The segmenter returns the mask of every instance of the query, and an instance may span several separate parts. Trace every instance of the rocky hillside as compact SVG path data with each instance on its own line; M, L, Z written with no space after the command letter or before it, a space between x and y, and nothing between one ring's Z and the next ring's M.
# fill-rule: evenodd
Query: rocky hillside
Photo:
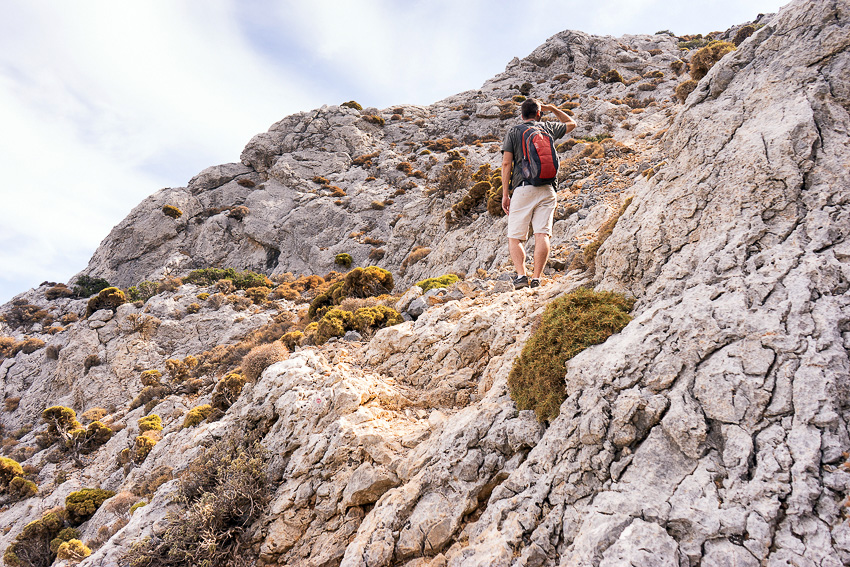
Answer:
M139 205L104 241L84 273L124 288L135 285L136 301L76 298L68 288L47 283L3 306L0 327L3 453L0 471L0 545L7 565L214 565L404 566L838 566L850 563L850 431L850 173L850 1L795 2L775 15L718 35L735 43L702 68L706 39L665 34L611 38L564 31L481 87L426 107L359 109L351 103L287 117L250 141L240 163L209 167L183 188L162 189ZM509 283L504 221L486 202L500 159L498 143L525 95L565 105L580 125L563 146L553 267L540 288L514 291ZM510 370L552 300L587 286L622 293L637 300L626 328L566 362L560 415L542 422L508 395ZM395 307L405 318L331 332L331 320L314 312L331 295L342 252L357 266L378 265L395 275L394 295L343 300L349 325L360 308ZM215 267L261 272L274 280L231 272L230 279L205 280L189 270ZM425 293L412 283L452 272L461 276Z

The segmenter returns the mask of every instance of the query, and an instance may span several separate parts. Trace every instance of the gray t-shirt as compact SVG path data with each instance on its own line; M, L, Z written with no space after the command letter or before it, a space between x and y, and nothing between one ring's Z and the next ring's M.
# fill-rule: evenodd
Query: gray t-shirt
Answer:
M523 155L522 148L522 139L521 135L522 127L526 122L512 127L507 133L503 142L502 148L502 152L509 151L513 153L513 170L510 188L512 190L521 184L523 180L519 164L521 163ZM543 121L539 122L530 121L528 122L540 126L550 134L554 140L558 140L566 134L566 125L559 121ZM557 180L552 183L554 189L557 190Z

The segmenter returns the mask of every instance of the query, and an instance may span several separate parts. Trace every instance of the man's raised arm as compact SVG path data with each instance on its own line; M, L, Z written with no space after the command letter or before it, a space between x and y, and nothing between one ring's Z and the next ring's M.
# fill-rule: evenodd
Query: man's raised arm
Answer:
M566 125L566 133L568 133L574 129L577 125L573 118L556 106L545 104L541 106L541 112L550 112L555 115L557 119Z

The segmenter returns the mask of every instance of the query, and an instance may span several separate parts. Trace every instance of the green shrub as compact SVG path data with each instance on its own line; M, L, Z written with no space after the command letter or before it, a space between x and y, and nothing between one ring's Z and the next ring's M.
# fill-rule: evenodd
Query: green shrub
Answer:
M42 411L42 420L48 424L48 435L55 436L64 433L82 428L82 426L76 418L76 414L73 409L62 406L53 406Z
M490 180L491 189L488 193L487 198L487 211L491 216L500 217L505 216L504 210L502 208L502 180L500 172L496 172L491 176Z
M51 512L44 515L38 520L31 522L24 527L22 531L6 549L3 557L5 565L12 567L48 567L55 561L55 551L51 549L51 541L57 537L64 525L65 510L59 512Z
M142 386L158 386L161 378L162 380L162 373L158 370L145 370L142 374L140 379L142 383Z
M57 551L57 556L59 559L68 560L74 562L79 562L92 554L91 549L78 539L72 539L61 544Z
M446 288L459 280L458 276L454 274L448 274L438 277L425 279L418 282L414 285L416 285L423 289L423 293L431 289L442 288Z
M734 46L738 46L755 32L755 27L752 25L745 25L738 30L735 37L732 42Z
M619 71L615 69L610 69L601 79L606 83L613 83L618 82L623 83L624 81L622 76Z
M184 512L169 517L166 529L160 536L146 538L132 546L123 559L122 564L128 564L132 567L154 567L196 565L215 567L233 564L235 553L251 548L247 528L264 514L273 488L265 471L266 455L259 442L240 440L240 442L219 442L208 449L202 457L191 464L181 480L181 498L187 508Z
M578 138L576 139L587 143L600 143L605 140L614 137L609 133L604 133L594 136L587 136Z
M16 477L24 476L23 468L18 462L13 459L5 457L0 457L0 492L4 491L9 488L9 483Z
M361 333L402 323L403 319L395 309L382 305L377 305L372 307L362 307L352 312L337 308L329 309L319 321L315 331L314 342L319 345L323 344L333 337L343 337L346 332L355 330Z
M123 291L116 287L107 287L98 292L98 295L88 300L86 317L88 317L98 310L107 309L114 311L119 305L126 303L126 297Z
M182 427L185 428L196 426L209 417L213 410L212 406L208 404L204 404L195 407L186 414Z
M130 507L129 511L131 515L138 509L147 505L149 503L146 501L141 501L136 503Z
M163 428L161 418L158 414L151 414L141 418L138 421L140 432L153 431L161 431Z
M85 437L86 445L84 448L84 452L89 452L101 446L109 441L114 433L111 428L96 420L90 423L86 429Z
M77 529L68 527L61 530L57 535L50 543L50 548L53 553L57 552L61 544L71 540L80 538L80 534Z
M113 491L98 489L83 489L79 491L73 492L66 497L65 505L69 521L72 525L78 525L89 519L105 501L115 495Z
M266 303L268 296L271 291L270 287L262 286L255 286L257 287L252 287L245 290L246 297L248 297L254 304L261 305Z
M316 296L309 306L308 317L313 320L324 315L327 309L340 304L345 298L361 298L377 296L390 293L394 286L393 276L389 271L375 266L364 268L356 268L345 275L343 279L333 284L324 292Z
M292 351L294 350L296 346L300 346L304 338L304 333L300 331L294 331L284 334L280 339L289 350Z
M511 396L521 410L533 409L540 421L553 419L558 416L560 404L565 400L565 365L567 361L588 347L603 342L611 335L623 329L631 319L629 314L635 301L611 292L597 292L587 289L580 289L556 299L545 308L540 325L524 346L521 354L515 361L507 381Z
M38 491L37 485L35 483L20 476L16 476L9 484L9 493L13 495L18 500L23 500L37 495Z
M74 295L81 298L86 298L98 293L102 290L111 286L104 278L96 278L86 275L82 275L77 278L74 284Z
M339 309L330 309L319 321L314 341L320 345L325 343L329 339L333 337L343 337L347 329L351 329L352 313Z
M488 202L490 193L494 190L491 181L494 173L490 164L483 164L472 176L472 181L476 182L469 190L462 200L453 206L450 214L446 214L447 227L469 213L473 208L484 202ZM499 208L501 211L501 177L499 173L499 184L498 188L499 196Z
M520 95L514 95L511 99L515 102L521 103L525 101L526 100L526 96Z
M520 93L523 95L528 96L530 93L533 86L532 84L528 82L524 82L519 88Z
M153 435L143 434L135 438L133 457L133 461L138 464L142 463L157 443L157 440Z
M341 253L336 255L334 260L335 264L343 268L348 269L352 266L353 260L350 254L346 253Z
M345 102L340 105L340 106L354 109L358 111L362 111L363 107L357 102L353 100L351 101Z
M402 316L393 308L383 305L378 305L371 307L365 307L355 310L351 320L351 324L354 329L362 333L375 329L383 328L399 324L403 322Z
M207 268L205 269L193 270L190 274L182 279L184 283L191 283L201 286L211 286L224 279L231 280L236 289L246 289L259 286L272 287L272 282L264 275L249 271L239 272L232 268L218 269L220 268Z
M713 40L704 47L692 55L689 70L692 79L698 81L705 76L713 65L721 59L725 55L737 49L732 43L718 40Z
M470 213L470 211L484 201L492 188L489 181L480 181L472 186L467 194L457 203L452 208L448 213L446 217L447 225L451 225Z
M181 217L183 213L180 209L174 206L170 205L165 205L162 209L163 214L172 218L177 219Z
M127 291L126 296L128 300L132 302L139 301L145 302L153 296L157 295L159 283L145 280L134 286L131 286Z

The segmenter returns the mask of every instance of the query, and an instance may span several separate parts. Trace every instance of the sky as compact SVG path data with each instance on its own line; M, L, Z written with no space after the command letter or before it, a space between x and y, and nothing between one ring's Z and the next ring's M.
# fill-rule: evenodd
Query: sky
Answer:
M503 70L513 57L525 57L555 33L571 28L598 35L651 34L664 29L682 35L722 30L778 10L787 0L527 0L523 2L496 0L122 0L0 0L0 211L0 304L44 281L66 282L83 270L100 242L140 201L163 187L184 187L194 175L209 166L237 161L249 139L289 114L352 100L382 109L399 104L430 104L453 94L476 88Z

